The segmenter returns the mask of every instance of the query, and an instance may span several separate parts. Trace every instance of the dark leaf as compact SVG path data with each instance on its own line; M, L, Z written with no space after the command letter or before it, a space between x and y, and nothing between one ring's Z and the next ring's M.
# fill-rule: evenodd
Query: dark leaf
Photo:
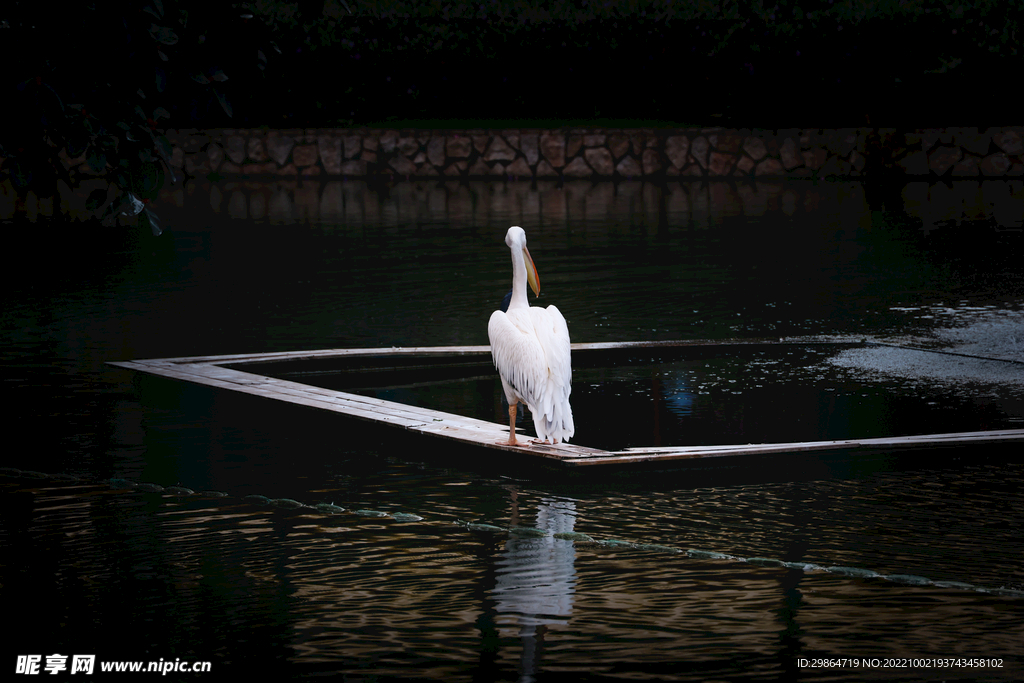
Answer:
M218 69L210 75L210 78L215 81L222 82L229 80L227 76L223 71Z
M107 163L107 159L105 154L94 150L88 157L87 162L94 171L101 173L105 171Z
M107 135L101 135L96 138L96 144L100 147L104 149L104 151L117 150L119 141L116 135L105 134Z
M157 67L155 70L155 85L157 92L161 93L165 91L166 85L166 74L162 68Z
M143 163L132 175L132 192L140 198L151 200L156 198L159 191L163 185L164 179L164 170L158 165L152 162Z
M154 110L153 117L155 120L159 120L162 118L170 118L170 114L164 107L158 107Z
M89 140L88 136L77 133L72 133L68 138L66 142L65 150L70 158L76 158L84 153L88 145Z
M10 162L8 167L12 183L16 189L20 190L26 188L31 184L33 177L32 170L20 159L17 158Z
M147 207L140 218L148 224L154 236L159 236L162 234L162 230L159 225L159 220L157 214Z
M145 6L143 11L147 12L158 19L162 19L164 16L164 10L162 0L152 0Z
M95 211L99 209L107 199L107 190L103 189L95 189L89 196L86 202L86 209L89 211Z
M233 111L230 103L228 99L226 94L218 90L215 90L215 93L219 102L224 111L229 117L233 117Z
M170 158L172 154L172 147L167 137L163 135L154 136L154 141L157 151L167 164L170 165Z
M201 84L209 84L210 82L208 78L201 72L198 72L191 75L191 78L195 81Z
M164 62L168 61L168 59L167 55L163 52L159 50L157 52L158 57Z
M174 31L167 27L159 26L155 23L150 26L149 32L156 41L166 45L175 45L178 41L178 37Z

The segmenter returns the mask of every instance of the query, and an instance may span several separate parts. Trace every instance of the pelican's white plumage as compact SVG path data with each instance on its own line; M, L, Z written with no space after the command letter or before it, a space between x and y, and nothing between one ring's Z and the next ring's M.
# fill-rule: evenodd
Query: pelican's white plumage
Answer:
M539 295L539 282L534 265L526 248L526 236L522 228L514 226L508 230L505 240L512 253L513 271L513 290L507 312L495 311L490 318L488 328L492 357L500 376L504 391L509 403L510 425L509 445L516 445L514 424L517 402L525 403L531 411L539 440L558 443L573 436L574 426L569 397L571 390L570 340L565 319L554 305L544 308L528 306L526 290L527 282Z

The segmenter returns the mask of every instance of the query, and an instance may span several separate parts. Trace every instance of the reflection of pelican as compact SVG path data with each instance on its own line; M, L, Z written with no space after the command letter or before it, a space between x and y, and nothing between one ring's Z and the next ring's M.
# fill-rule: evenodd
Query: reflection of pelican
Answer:
M509 406L510 430L508 445L528 445L515 441L515 419L518 402L525 403L532 413L538 438L542 441L560 442L574 435L574 427L569 398L571 387L570 341L565 319L555 306L544 308L528 306L526 290L527 281L535 294L539 296L539 281L535 267L526 246L526 236L522 228L514 226L508 230L505 240L512 252L513 272L513 290L507 312L495 311L489 320L488 331L493 361L498 370Z

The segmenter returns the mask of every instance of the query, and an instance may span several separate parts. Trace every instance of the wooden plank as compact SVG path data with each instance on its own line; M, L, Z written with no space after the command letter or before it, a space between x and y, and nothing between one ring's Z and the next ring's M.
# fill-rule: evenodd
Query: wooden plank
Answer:
M504 425L455 414L283 380L223 366L230 365L350 357L490 355L488 346L451 346L447 347L406 347L322 350L139 360L108 363L115 366L335 412L361 419L400 427L424 434L503 451L525 453L575 466L636 464L646 462L862 449L900 449L977 444L1024 442L1024 429L809 442L629 448L623 451L612 452L571 444L536 444L526 447L511 447L506 442L509 430ZM630 349L693 346L737 346L803 344L843 344L843 340L791 338L779 340L692 340L668 342L618 342L572 344L573 351Z

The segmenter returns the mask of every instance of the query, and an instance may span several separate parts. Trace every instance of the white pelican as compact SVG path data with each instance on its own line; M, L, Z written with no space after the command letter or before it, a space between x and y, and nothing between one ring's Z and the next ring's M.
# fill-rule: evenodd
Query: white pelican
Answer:
M513 225L507 232L505 242L511 250L513 267L513 283L511 297L507 312L495 311L490 317L488 328L492 357L509 404L510 432L507 444L511 446L529 445L516 441L515 422L518 402L525 403L532 413L539 443L549 441L556 444L573 436L574 426L569 399L571 388L570 340L565 319L554 305L544 308L528 306L526 283L539 296L539 280L534 264L526 247L526 235L522 228Z

